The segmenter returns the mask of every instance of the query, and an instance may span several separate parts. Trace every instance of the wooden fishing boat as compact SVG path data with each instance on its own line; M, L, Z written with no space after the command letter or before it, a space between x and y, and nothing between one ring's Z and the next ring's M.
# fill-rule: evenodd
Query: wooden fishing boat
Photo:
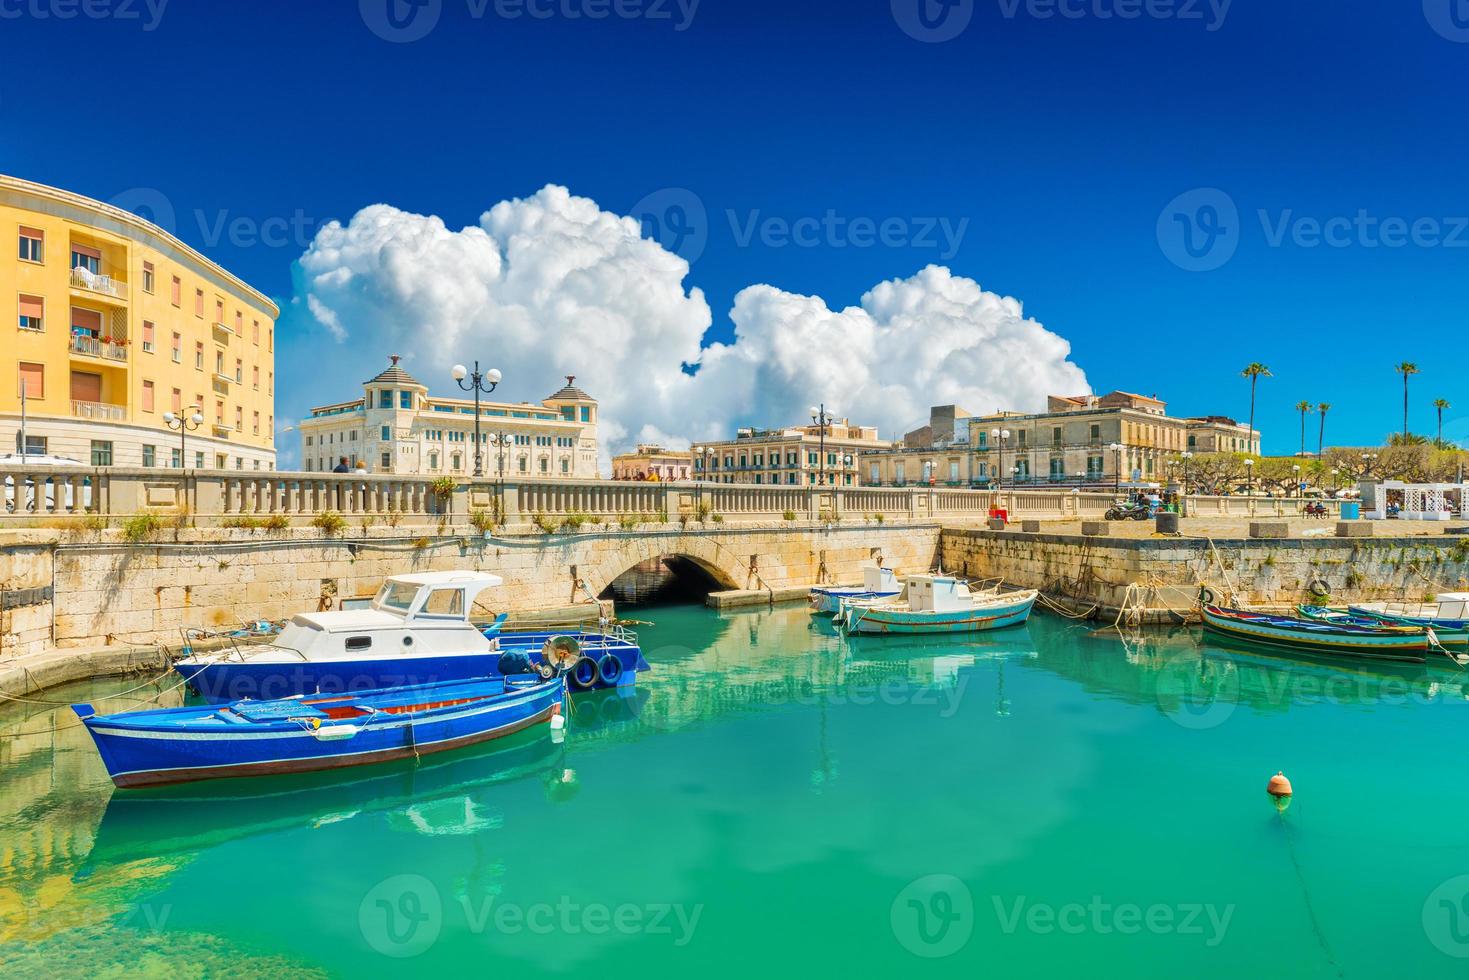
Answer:
M1366 659L1422 663L1433 646L1426 630L1390 631L1292 617L1249 612L1205 604L1201 609L1205 630L1233 639L1294 650L1302 653Z
M960 633L998 629L1025 623L1038 596L1035 590L1027 590L1001 594L972 595L964 583L950 576L919 575L907 578L907 600L898 602L844 602L841 624L846 633Z
M1432 628L1439 633L1443 631L1469 631L1469 593L1444 593L1436 596L1433 602L1420 603L1374 602L1353 604L1348 607L1350 613L1357 616L1369 617L1389 624Z
M71 706L87 728L114 783L120 787L159 785L209 779L307 772L378 763L440 752L494 739L546 722L560 713L566 687L561 673L547 681L534 674L448 682L365 692L353 695L323 695L150 710L98 717L90 703Z
M1469 647L1469 630L1444 628L1432 622L1423 620L1408 621L1377 615L1353 613L1348 609L1301 604L1297 606L1297 612L1303 618L1316 621L1372 629L1394 630L1411 632L1432 627L1436 639L1444 646Z
M841 587L837 586L817 587L811 590L809 601L813 612L835 614L844 600L868 600L881 601L895 599L901 594L902 588L892 569L873 566L864 568L864 580L861 586Z

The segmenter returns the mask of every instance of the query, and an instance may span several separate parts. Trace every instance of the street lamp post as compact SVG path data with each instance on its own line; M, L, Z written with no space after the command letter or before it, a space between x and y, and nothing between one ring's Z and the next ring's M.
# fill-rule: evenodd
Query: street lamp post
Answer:
M1253 515L1255 506L1253 491L1253 469L1256 462L1251 458L1247 458L1243 461L1247 471L1247 495L1249 499L1249 510L1251 515Z
M1004 453L1005 449L1005 442L1012 433L1007 429L996 428L991 430L991 436L996 442L999 454L996 469L996 474L998 490L1003 491L1004 487L1005 461Z
M1124 447L1122 443L1114 442L1107 447L1114 452L1114 496L1120 496L1121 456Z
M1300 464L1293 464L1292 468L1293 476L1293 486L1294 496L1299 500L1300 492L1300 481L1299 477L1301 470Z
M1182 462L1183 478L1183 495L1186 499L1188 495L1189 464L1194 455L1192 451L1186 451L1180 454Z
M813 421L819 428L820 475L819 480L819 485L826 485L827 481L826 466L826 456L824 446L826 428L833 421L833 417L827 410L824 403L810 407L810 411Z
M502 378L501 372L497 368L481 373L479 362L476 359L472 373L462 364L454 365L451 372L453 377L462 390L474 392L475 411L474 416L475 460L473 477L483 477L480 408L480 395L492 393Z
M170 429L176 429L180 435L180 469L187 469L186 434L187 430L197 430L205 421L198 405L191 405L192 414L184 415L177 415L171 411L164 413L163 420Z

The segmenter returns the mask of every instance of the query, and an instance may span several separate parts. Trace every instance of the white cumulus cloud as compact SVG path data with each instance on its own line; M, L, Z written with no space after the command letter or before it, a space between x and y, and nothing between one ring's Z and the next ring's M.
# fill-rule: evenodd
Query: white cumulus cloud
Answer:
M1064 339L1024 315L1019 301L984 291L978 283L936 266L873 287L855 307L834 310L822 299L755 284L738 293L731 313L734 341L701 346L712 316L701 290L685 285L689 264L641 235L637 220L604 211L593 201L551 184L530 197L497 203L473 226L451 231L442 220L378 204L322 228L300 260L293 311L307 311L313 327L340 342L338 366L372 374L391 352L407 355L406 367L438 393L451 392L450 365L477 357L506 375L496 399L537 401L558 387L566 373L601 401L604 450L619 450L641 440L678 444L730 434L739 425L781 425L804 420L808 404L823 399L856 422L878 425L886 437L925 422L929 405L955 402L976 411L1041 408L1047 393L1090 390ZM296 379L283 410L350 397L353 389L324 391L315 383L318 362Z

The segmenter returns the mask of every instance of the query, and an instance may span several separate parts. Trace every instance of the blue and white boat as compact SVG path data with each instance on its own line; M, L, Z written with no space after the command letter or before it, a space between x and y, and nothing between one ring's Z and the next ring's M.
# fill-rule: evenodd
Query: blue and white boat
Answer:
M613 687L634 683L637 672L648 668L634 635L618 627L567 636L545 632L503 633L504 615L484 630L469 620L475 597L484 589L502 584L500 576L476 571L450 571L397 575L386 580L368 608L297 614L266 644L233 647L225 652L191 654L177 661L173 667L207 702L219 704L247 698L263 700L319 693L339 693L497 676L502 655L520 652L535 665L544 665L548 643L580 652L568 680L577 689Z
M151 786L211 779L308 772L362 765L431 754L494 739L543 723L560 714L565 693L565 680L559 673L549 680L533 674L401 687L352 695L317 695L266 701L244 700L232 704L156 709L99 717L89 703L72 706L92 737L108 772L117 787Z
M1387 602L1368 602L1348 605L1349 614L1375 619L1386 624L1405 626L1424 627L1454 632L1469 630L1469 593L1442 593L1436 595L1433 602L1419 603Z
M869 603L860 601L843 604L841 626L848 633L910 634L915 633L961 633L998 629L1025 623L1038 596L1035 590L998 593L971 594L965 583L951 576L933 575L915 575L906 580L906 599L902 601Z
M812 589L809 599L813 612L836 614L844 600L887 600L899 598L902 589L892 569L874 566L864 568L864 580L862 586L836 587L817 587Z

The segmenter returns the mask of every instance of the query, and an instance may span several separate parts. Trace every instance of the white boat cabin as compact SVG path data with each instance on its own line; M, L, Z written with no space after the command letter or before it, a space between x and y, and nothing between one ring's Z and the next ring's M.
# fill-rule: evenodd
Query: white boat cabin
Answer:
M880 593L895 593L901 590L893 569L875 566L864 567L864 576L863 587L865 592Z
M966 584L951 576L913 575L906 579L909 607L912 612L945 612L966 610L973 605L973 599Z
M304 660L371 659L488 653L498 648L469 619L475 597L483 590L504 583L499 576L481 572L428 572L389 577L367 608L299 614L293 617L272 644L252 654L250 660Z

